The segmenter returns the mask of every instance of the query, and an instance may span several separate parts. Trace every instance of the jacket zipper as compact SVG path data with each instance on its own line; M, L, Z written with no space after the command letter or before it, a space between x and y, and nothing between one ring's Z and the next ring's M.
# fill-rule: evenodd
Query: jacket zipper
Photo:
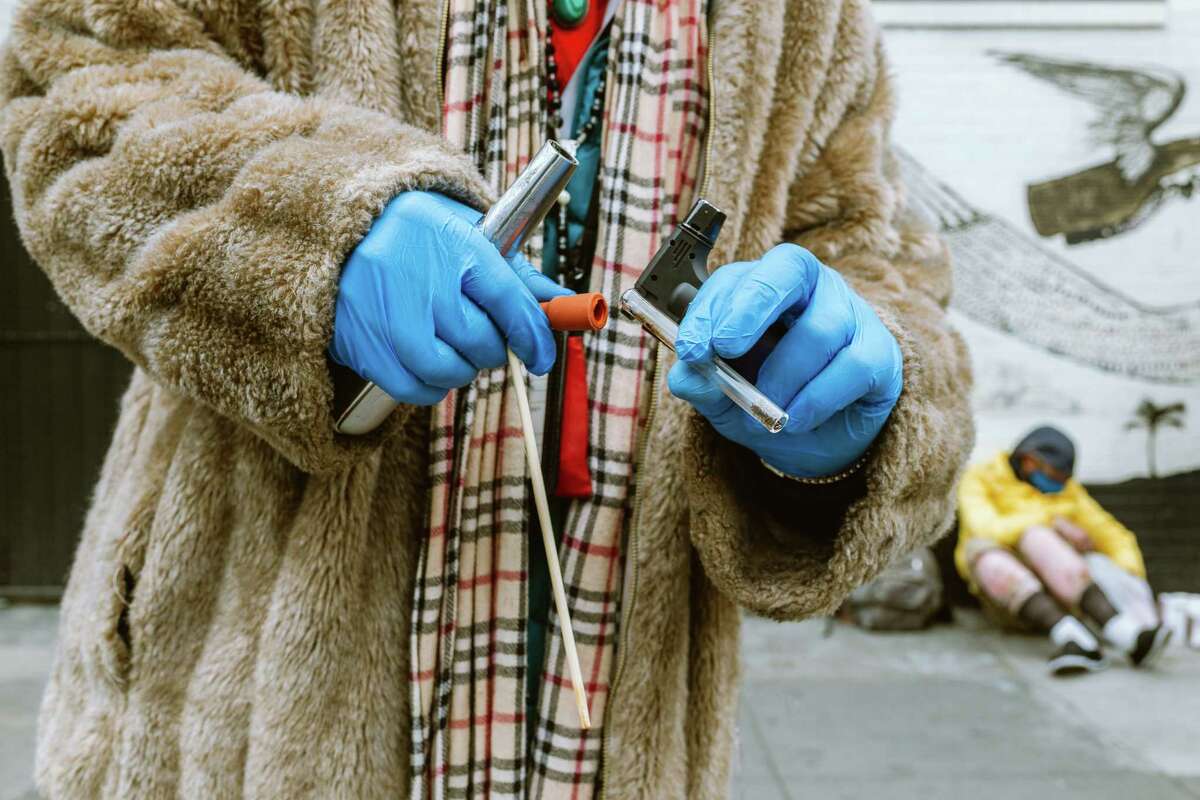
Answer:
M445 77L444 73L450 12L450 0L442 0L441 7L441 16L439 27L436 69L438 97L440 101L438 111L438 120L442 119L445 106Z
M663 367L662 345L655 342L655 367L651 387L651 399L646 421L645 434L639 445L634 467L638 470L631 513L626 566L630 573L628 582L629 598L623 598L621 622L617 646L617 663L606 706L606 717L611 718L611 709L615 706L616 693L624 673L628 654L627 640L628 622L631 618L637 593L638 541L636 536L643 493L644 458L656 413L658 409ZM707 119L705 148L699 197L705 197L709 185L715 106L713 43L714 39L710 23L706 32L707 44L705 66L709 98L706 113ZM607 757L611 750L611 726L605 724L601 745L602 774L599 800L606 800L610 784L611 762Z
M704 161L698 198L704 198L709 188L710 166L712 154L713 130L715 123L715 86L713 48L714 44L714 37L711 24L711 10L712 0L710 0L708 26L706 30L706 56L705 60L706 76L709 96L706 112L707 119L705 140Z

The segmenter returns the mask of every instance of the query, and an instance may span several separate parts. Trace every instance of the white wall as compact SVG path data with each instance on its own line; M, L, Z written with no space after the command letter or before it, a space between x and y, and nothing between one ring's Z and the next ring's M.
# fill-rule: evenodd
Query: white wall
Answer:
M0 38L7 36L10 25L10 21L13 10L17 4L17 0L0 0Z
M1075 263L1094 278L1145 304L1158 305L1200 301L1200 196L1169 202L1139 228L1113 238L1072 246L1038 237L1029 220L1024 186L1111 159L1111 149L1089 144L1086 125L1093 113L1087 104L986 54L993 48L1117 65L1163 65L1184 73L1191 90L1174 116L1155 134L1158 141L1200 136L1200 0L1173 3L1168 26L1161 30L1068 31L938 30L889 30L886 35L901 98L894 139L935 175L978 208L1001 216L1044 246ZM1019 434L1039 422L1054 422L1075 435L1081 447L1080 476L1090 480L1112 480L1145 473L1144 433L1123 428L1143 396L1162 404L1182 399L1188 406L1185 431L1166 430L1160 435L1159 468L1164 473L1200 467L1200 384L1158 384L1114 375L1051 354L956 313L955 321L972 348L977 378L975 397L979 430L978 458L1010 445Z

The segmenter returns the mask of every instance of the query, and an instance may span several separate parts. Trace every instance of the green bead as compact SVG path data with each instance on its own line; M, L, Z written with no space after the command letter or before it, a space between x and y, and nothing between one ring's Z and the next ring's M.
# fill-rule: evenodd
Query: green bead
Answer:
M580 24L587 15L590 0L552 0L551 8L555 20L561 27L572 28Z

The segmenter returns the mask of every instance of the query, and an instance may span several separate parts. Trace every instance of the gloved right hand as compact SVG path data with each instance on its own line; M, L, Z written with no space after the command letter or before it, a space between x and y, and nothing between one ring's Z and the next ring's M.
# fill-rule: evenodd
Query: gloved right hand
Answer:
M535 375L549 372L555 357L555 344L548 322L537 301L570 293L537 271L522 255L509 264L475 226L480 213L439 193L409 190L393 198L349 257L340 277L330 355L335 361L378 385L398 402L422 405L436 404L452 389L469 384L479 371L506 363L506 343Z

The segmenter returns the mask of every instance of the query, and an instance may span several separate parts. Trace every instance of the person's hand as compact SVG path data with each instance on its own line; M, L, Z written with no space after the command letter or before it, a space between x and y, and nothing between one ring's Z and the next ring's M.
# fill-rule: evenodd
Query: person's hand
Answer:
M862 456L883 427L902 391L903 363L899 345L868 303L855 293L840 276L800 246L778 245L757 261L730 264L716 270L697 293L679 327L675 347L679 360L667 376L671 393L691 403L723 436L748 448L778 470L799 477L827 476L848 468ZM771 324L782 317L789 329L758 371L757 387L789 413L789 422L781 433L769 432L725 396L714 381L692 365L712 360L714 353L728 359L747 353Z
M1094 544L1088 532L1065 516L1055 516L1050 525L1059 535L1073 546L1078 552L1085 553L1094 550Z
M522 255L509 264L475 226L480 213L436 192L408 191L393 198L349 257L340 277L330 355L336 361L377 384L398 402L422 405L438 403L449 390L471 383L478 371L506 364L506 343L534 374L547 373L555 358L554 338L538 301L569 293L536 270Z

